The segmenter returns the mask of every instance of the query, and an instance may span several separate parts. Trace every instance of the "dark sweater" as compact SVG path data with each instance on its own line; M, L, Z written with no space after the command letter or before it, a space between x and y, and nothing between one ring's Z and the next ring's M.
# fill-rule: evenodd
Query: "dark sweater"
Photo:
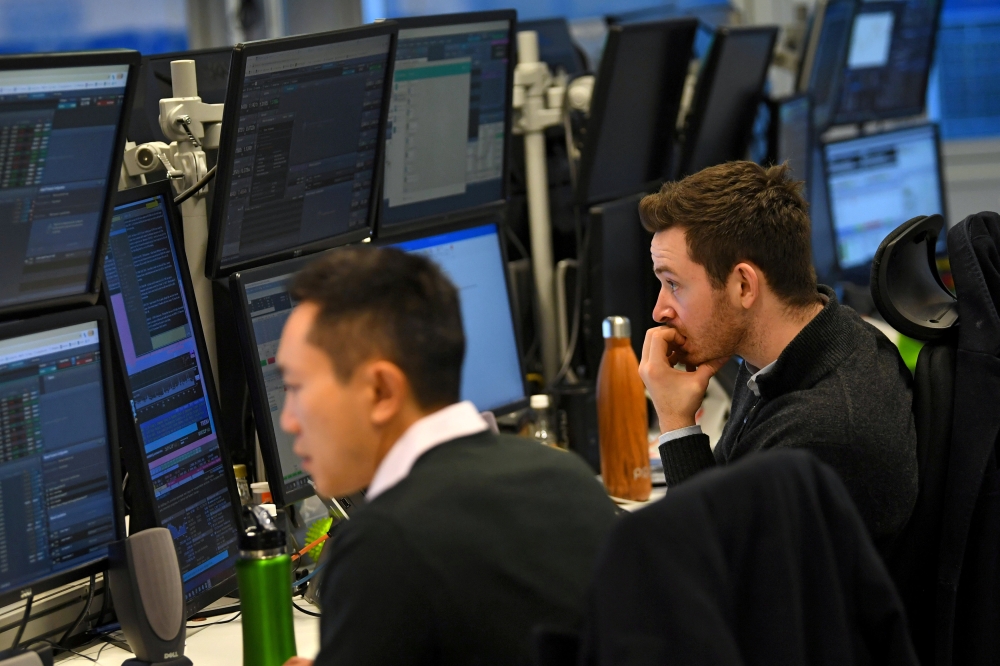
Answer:
M321 647L315 666L386 664L529 664L531 630L537 623L566 628L578 623L599 546L615 520L616 509L586 464L574 454L557 451L518 437L481 433L440 445L420 457L408 477L362 508L336 534L329 547L335 548L322 589Z
M730 417L713 454L707 435L693 435L667 442L660 447L668 487L681 482L702 469L734 461L751 452L777 448L807 448L839 473L877 545L883 548L902 530L915 504L917 491L916 436L912 413L912 379L895 346L877 329L863 321L852 309L839 304L831 288L819 286L828 301L824 308L785 348L770 371L757 379L760 399L746 386L752 372L743 363L736 381Z

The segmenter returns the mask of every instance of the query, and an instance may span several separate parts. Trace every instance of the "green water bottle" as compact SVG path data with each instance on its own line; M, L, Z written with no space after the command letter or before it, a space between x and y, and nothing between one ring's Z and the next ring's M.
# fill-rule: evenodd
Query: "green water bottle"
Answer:
M259 506L244 508L246 527L239 538L240 555L236 565L242 616L243 648L243 666L281 666L290 658L297 654L292 616L292 564L290 556L285 552L285 533L277 528L267 510Z

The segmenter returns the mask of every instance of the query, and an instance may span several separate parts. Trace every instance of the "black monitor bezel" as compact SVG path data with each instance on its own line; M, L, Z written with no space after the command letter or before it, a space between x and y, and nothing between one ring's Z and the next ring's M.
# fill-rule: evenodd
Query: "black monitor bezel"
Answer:
M497 227L497 234L500 250L509 311L514 332L520 375L524 391L524 398L488 410L496 414L506 414L528 406L531 394L525 371L525 351L521 337L521 323L513 300L509 274L507 267L509 262L506 244L506 221L504 213L482 214L476 218L449 222L416 230L412 230L408 233L376 240L373 244L377 247L384 247L419 239L492 224Z
M873 112L869 113L842 114L840 107L844 96L844 87L842 83L847 71L851 40L853 39L854 26L860 14L862 14L866 3L856 4L852 20L846 47L838 70L841 81L834 103L830 126L858 124L877 121L898 119L921 115L925 112L927 91L929 85L930 73L935 65L937 40L944 0L936 0L938 4L931 30L931 39L928 45L929 55L927 66L922 79L922 86L919 97L921 102L918 106L905 108L894 111Z
M713 88L725 44L732 37L738 35L756 35L771 34L771 59L764 69L756 87L762 94L773 57L778 29L773 26L746 26L742 27L721 27L717 29L713 42L697 80L685 125L684 135L679 162L679 176L686 176L692 173L691 164L696 148L702 140L702 126ZM748 145L753 131L753 119L751 115L742 139L744 146ZM758 105L754 105L754 116Z
M579 70L575 72L566 72L570 78L588 73L589 67L585 53L574 40L569 29L569 21L564 17L547 17L549 18L534 19L518 22L517 32L532 31L539 33L549 27L558 27L560 31L564 29L569 40L575 57L579 62ZM555 73L555 69L551 63L546 63ZM541 56L541 46L539 46L540 60L546 62Z
M141 59L140 72L139 70L140 77L137 82L137 86L142 86L143 90L136 89L137 99L141 99L138 94L145 91L146 77L148 70L149 63L152 61L170 61L188 59L193 59L197 61L197 57L205 55L222 55L228 53L230 54L230 65L232 61L231 58L232 47L227 46L225 47L207 48L159 54L143 55ZM127 139L135 141L134 137L128 136L128 128L126 128ZM145 110L145 100L143 99L143 107ZM227 91L228 89L228 76L227 78ZM135 102L132 107L136 107Z
M263 375L257 355L257 343L246 293L246 286L250 283L295 273L324 253L316 253L234 273L229 278L229 290L236 317L236 327L238 335L238 346L243 365L261 455L273 500L276 506L283 507L315 494L311 483L290 492L285 489L274 429L275 425L271 416ZM282 483L274 484L273 479L281 479ZM336 247L327 251L336 251Z
M237 117L243 90L245 65L248 57L383 36L389 36L386 75L383 83L382 100L366 226L280 251L222 265L222 254L225 219L228 207L228 196L215 196L209 220L209 230L205 272L209 280L224 277L238 271L324 250L359 241L371 236L375 223L380 184L379 170L384 149L386 124L395 56L397 27L394 21L380 23L330 32L241 43L234 46L220 139L216 189L219 194L228 192L237 131Z
M444 223L459 222L489 214L505 204L510 194L510 176L513 88L514 72L516 61L517 12L513 10L492 10L479 12L470 12L394 19L400 32L404 30L506 20L510 21L510 37L508 41L508 65L505 109L507 110L504 127L504 153L502 167L500 198L493 201L444 213L415 218L402 222L386 225L383 219L384 213L383 189L384 185L384 135L379 153L381 157L378 178L379 185L374 230L374 238L394 238ZM392 73L394 78L395 54L394 49Z
M576 202L582 206L594 205L633 195L639 192L651 192L671 177L670 173L663 174L663 178L647 181L634 190L616 190L597 199L592 198L590 190L591 173L594 169L601 132L605 119L605 113L610 102L610 92L619 44L625 33L678 31L684 27L691 27L693 49L699 23L698 19L686 17L639 23L613 24L609 28L604 50L595 79L595 84L590 103L590 113L587 123L586 139L580 159ZM672 154L677 135L675 128L670 131L671 138L668 153L671 157L668 169L672 170L676 168ZM684 92L683 83L678 94L677 104L679 111ZM672 126L676 126L676 118L671 121Z
M128 69L123 102L116 130L106 183L104 200L88 279L83 293L0 306L0 320L19 313L52 311L75 305L95 305L100 292L105 254L115 193L118 187L125 146L126 132L138 79L141 57L139 52L126 49L113 49L102 51L0 56L0 71L58 68L72 68L96 66L127 65Z
M225 435L222 429L223 420L213 372L201 322L201 317L190 276L183 238L183 228L181 216L173 200L174 193L169 180L163 180L119 192L115 200L115 206L126 205L157 196L163 196L168 228L180 268L181 285L188 307L194 340L201 361L207 400L214 417L218 446L233 509L234 524L239 532L242 526L241 504ZM162 526L158 503L152 495L152 480L149 474L149 465L138 424L134 422L133 437L122 438L122 446L135 445L142 474L139 479L130 479L131 486L146 494L146 504L152 512L155 525ZM209 604L228 594L237 588L235 567L230 577L185 603L185 616L190 617ZM109 306L109 323L116 341L115 350L118 366L121 370L118 378L125 390L131 392L122 348L119 340L113 312ZM104 285L105 301L109 302L106 285Z
M778 142L780 135L780 115L781 109L784 105L805 101L808 108L806 133L809 146L809 155L812 156L812 149L814 144L813 127L813 107L811 97L808 93L794 93L789 95L768 99L768 106L771 117L771 121L768 133L768 161L772 164L778 165ZM806 183L806 188L810 188L811 166L811 156L804 167L804 173L793 175L795 179Z
M114 383L111 365L113 354L109 319L105 308L100 306L88 306L0 324L0 340L18 337L93 321L97 323L102 361L102 378L103 382L112 498L115 515L115 541L125 538L125 518L123 497L121 491L122 478L116 420ZM106 556L93 562L47 576L30 585L17 588L0 594L0 603L5 605L53 589L96 573L106 571L110 560Z
M836 225L833 210L833 198L829 191L829 162L826 147L858 140L912 131L930 127L932 131L937 161L938 182L942 209L941 213L947 222L948 216L947 190L945 181L941 148L940 128L937 123L923 122L915 124L903 126L884 131L865 134L824 142L819 145L821 153L823 169L822 177L823 181L822 185L827 191L827 213L831 237L836 245L837 239ZM860 265L845 268L841 264L839 253L834 249L834 260L838 281L865 286L870 283L871 260Z

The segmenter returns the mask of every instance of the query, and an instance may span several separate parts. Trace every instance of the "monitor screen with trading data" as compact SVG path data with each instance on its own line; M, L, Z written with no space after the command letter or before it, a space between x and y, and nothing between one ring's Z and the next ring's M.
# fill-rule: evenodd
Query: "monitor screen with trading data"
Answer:
M816 6L808 42L801 63L798 91L810 93L813 103L813 121L817 130L821 131L827 128L832 121L835 108L838 102L844 60L851 34L852 22L858 0L820 0Z
M371 229L376 166L385 117L383 101L387 93L393 28L377 25L338 32L237 45L233 59L219 151L219 182L212 213L207 270L212 277L226 275L251 265L269 262L367 237Z
M313 494L309 475L303 470L300 459L293 452L293 437L280 428L280 416L284 405L285 389L282 376L274 361L283 327L295 304L289 294L290 286L296 272L306 264L308 259L302 258L239 273L232 278L232 292L237 312L244 313L238 322L241 334L241 348L248 373L248 380L261 449L272 494L277 505L283 506ZM278 484L273 480L281 478L282 482Z
M788 98L774 101L772 107L771 158L775 164L788 163L793 178L798 181L808 182L811 153L811 105L809 97L805 95L799 95Z
M885 236L904 222L919 215L944 214L944 205L936 128L933 124L827 144L823 147L830 215L835 239L838 264L842 270L861 268L866 270Z
M941 6L941 0L882 0L862 2L853 18L851 33L835 119L837 125L921 114L924 110L928 78L934 55L935 38Z
M444 233L427 234L395 245L404 251L419 253L438 263L458 289L466 343L466 351L463 365L460 396L462 400L471 400L480 411L493 410L501 411L525 400L526 394L507 281L506 264L503 257L498 226L492 223Z
M108 360L103 352L105 329L103 309L89 308L82 311L0 326L0 544L0 599L7 603L26 587L37 593L106 565L109 544L120 538L120 509L118 502L117 442L112 441L108 424Z
M397 47L385 147L385 160L379 234L392 233L393 227L424 218L444 216L500 201L506 196L504 179L513 61L511 50L513 12L490 12L476 15L480 19L459 23L439 17L401 21Z
M123 447L133 440L141 451L134 458L143 468L132 495L142 494L149 506L141 507L134 498L132 520L149 522L152 517L143 514L152 511L155 524L169 528L174 538L189 613L211 600L214 589L234 575L238 531L237 514L228 476L226 455L219 441L217 404L199 323L191 291L182 272L186 269L168 215L170 186L163 183L124 193L114 212L105 267L106 286L121 356L134 423L134 437L123 440Z
M0 310L23 309L33 303L66 301L97 292L100 248L122 157L124 136L121 129L131 87L129 74L138 65L139 53L128 52L97 56L79 55L77 60L67 56L48 56L29 59L42 64L49 62L63 66L25 69L13 58L0 58L0 256ZM74 63L102 61L102 65L78 66Z

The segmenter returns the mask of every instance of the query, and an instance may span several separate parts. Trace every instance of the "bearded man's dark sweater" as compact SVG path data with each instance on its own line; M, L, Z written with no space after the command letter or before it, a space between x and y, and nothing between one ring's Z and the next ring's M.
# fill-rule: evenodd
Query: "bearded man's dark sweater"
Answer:
M912 413L912 379L895 346L879 330L864 321L851 309L839 304L832 289L820 285L819 290L827 301L823 309L788 345L768 372L756 378L759 397L746 385L753 372L743 363L736 380L730 417L713 453L706 434L690 435L662 443L660 451L668 486L676 485L701 470L730 462L756 451L779 448L807 448L838 473L848 489L877 546L886 547L903 528L912 511L917 495L916 433Z

